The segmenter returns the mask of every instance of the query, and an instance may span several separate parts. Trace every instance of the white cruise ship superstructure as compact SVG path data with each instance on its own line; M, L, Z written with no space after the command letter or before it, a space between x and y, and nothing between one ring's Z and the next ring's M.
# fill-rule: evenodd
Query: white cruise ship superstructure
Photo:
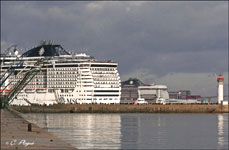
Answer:
M51 43L47 44L43 44L29 50L20 56L17 52L13 55L1 55L1 84L1 94L11 93L11 99L13 96L12 104L17 105L44 104L48 105L58 103L72 104L79 103L85 103L89 104L94 103L100 104L101 103L120 103L121 89L120 77L117 68L117 63L109 60L107 61L99 61L90 56L83 53L74 55L72 55L65 50L59 45L55 45ZM28 82L20 91L15 97L11 91L20 86L16 85L24 82ZM29 76L32 80L28 81ZM30 70L34 69L33 72Z

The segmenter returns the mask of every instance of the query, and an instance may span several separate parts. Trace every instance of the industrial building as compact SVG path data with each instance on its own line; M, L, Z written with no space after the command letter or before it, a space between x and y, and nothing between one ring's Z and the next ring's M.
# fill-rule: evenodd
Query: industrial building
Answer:
M133 103L134 100L138 100L137 99L139 95L138 94L138 86L143 85L145 84L143 83L139 80L135 78L131 78L125 81L121 82L121 98L120 103Z
M152 85L145 84L138 79L134 78L131 78L127 80L122 82L121 85L121 98L120 103L132 103L139 98L143 98L144 99L149 103L156 103L156 100L160 98L167 99L169 99L169 95L168 93L167 86L165 85L156 85L152 84Z
M190 99L195 99L202 100L202 97L199 95L191 95L191 91L189 90L181 90L177 91L171 91L167 92L169 93L169 98L172 99L187 99L185 100Z

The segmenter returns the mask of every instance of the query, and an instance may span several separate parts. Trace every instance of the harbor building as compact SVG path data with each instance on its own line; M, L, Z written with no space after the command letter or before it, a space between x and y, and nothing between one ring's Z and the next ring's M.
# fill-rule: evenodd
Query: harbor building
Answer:
M177 91L168 91L169 97L169 98L174 99L179 99L179 92Z
M169 97L168 90L166 85L142 85L144 86L139 86L138 88L140 95L140 97L145 99L148 103L157 103L157 100L160 99L169 99Z
M55 45L51 40L47 45L45 41L39 45L31 49L20 55L14 49L14 54L8 52L4 55L1 55L0 61L1 65L1 95L6 95L10 102L15 105L47 104L64 103L64 104L83 103L91 104L92 103L103 103L107 104L112 103L120 103L121 93L121 82L117 67L119 67L117 63L110 60L103 61L97 60L95 58L84 53L73 55L68 52L60 45Z
M133 101L137 100L139 96L138 92L138 88L140 85L144 85L144 83L142 83L139 79L133 78L131 78L125 81L121 82L121 98L120 103L133 103Z
M199 95L191 95L191 91L189 90L180 90L178 91L170 91L168 92L170 100L171 99L185 99L183 100L188 99L197 99L201 100L203 98Z
M167 86L163 85L156 85L152 84L152 85L145 84L138 79L135 78L131 78L127 80L122 82L121 91L122 91L121 98L121 103L132 103L139 98L143 99L149 103L156 103L156 100L161 98L165 99L169 99L169 95L168 93Z

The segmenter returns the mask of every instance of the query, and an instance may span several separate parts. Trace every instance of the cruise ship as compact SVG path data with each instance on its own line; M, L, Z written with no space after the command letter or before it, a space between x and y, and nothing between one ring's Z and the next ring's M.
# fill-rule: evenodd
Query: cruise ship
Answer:
M117 67L117 63L110 60L102 61L94 59L95 58L84 53L73 55L64 49L61 45L57 45L50 41L46 44L45 40L42 43L20 55L16 49L12 55L8 49L7 54L1 54L0 62L1 64L1 87L0 91L1 95L5 95L10 102L11 105L29 105L33 104L46 105L61 103L62 104L77 104L75 103L84 104L82 103L91 104L101 104L120 103L121 89L121 82Z

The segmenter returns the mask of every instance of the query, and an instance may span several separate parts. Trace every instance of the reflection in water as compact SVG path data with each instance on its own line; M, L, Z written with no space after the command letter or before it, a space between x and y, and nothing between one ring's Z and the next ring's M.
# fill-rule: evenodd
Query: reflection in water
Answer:
M27 116L29 120L35 123L41 127L49 129L47 130L68 142L74 146L81 149L87 149L91 148L98 149L120 149L120 134L121 136L120 130L121 126L120 125L120 115L116 114L31 114Z
M141 114L137 113L131 114L90 114L24 114L25 118L35 123L41 127L46 129L53 134L58 136L77 148L84 149L228 149L228 114Z
M218 114L218 148L222 148L222 147L226 146L226 143L228 148L228 136L226 137L224 136L226 131L228 134L228 116L224 114Z
M121 148L124 149L144 149L163 148L163 145L165 145L167 140L166 133L167 133L166 124L166 118L162 116L162 118L160 114L121 114L121 127L122 125L121 132Z
M161 119L161 115L158 115L157 120L158 123L157 128L159 129L157 133L158 137L157 139L157 143L160 145L162 145L166 144L166 131L167 133L166 128L162 128L165 126L165 122L162 120Z

